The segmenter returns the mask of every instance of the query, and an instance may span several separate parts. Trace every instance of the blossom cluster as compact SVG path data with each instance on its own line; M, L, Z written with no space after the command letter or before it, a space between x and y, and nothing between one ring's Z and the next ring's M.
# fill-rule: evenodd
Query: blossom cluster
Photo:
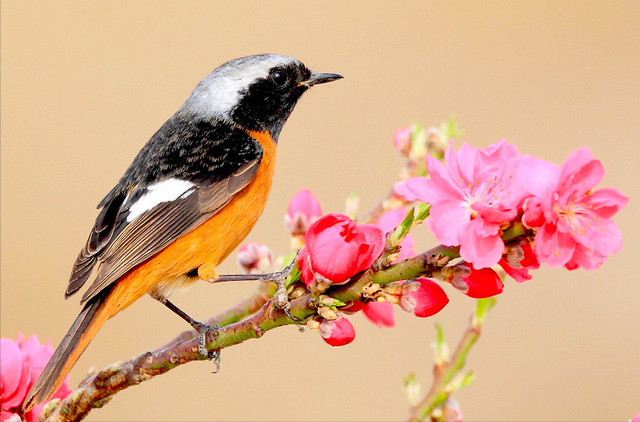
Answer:
M22 415L20 408L25 399L27 394L44 368L54 352L50 345L50 340L41 345L35 334L25 339L21 333L16 341L6 338L0 339L0 396L1 402L0 421L32 421L37 419L48 402L41 404ZM71 391L68 386L68 376L51 399L64 399Z
M621 249L622 239L620 230L611 217L626 206L628 198L615 188L593 190L603 177L604 171L601 161L595 160L586 146L568 156L561 167L538 158L519 154L514 145L501 141L481 150L465 144L456 152L451 145L445 154L445 165L432 157L427 157L427 170L429 177L414 177L395 185L395 191L407 201L419 201L431 204L431 213L427 223L437 240L447 246L460 246L460 256L476 268L486 268L498 263L519 282L529 278L526 268L537 268L539 263L551 266L563 266L571 270L581 267L590 270L597 269L607 257ZM520 221L533 235L532 247L523 243L516 245L505 244L503 237L506 228Z
M560 167L535 157L519 154L514 145L501 141L481 150L465 144L456 152L451 141L445 152L444 136L456 127L441 130L423 131L415 127L402 128L394 133L394 147L411 160L424 159L427 163L422 168L427 175L417 175L420 165L413 165L405 180L396 184L395 193L403 202L396 208L390 207L372 224L359 224L346 215L334 213L323 215L319 201L309 189L302 189L290 200L284 222L296 242L291 242L295 249L302 247L297 260L301 282L319 298L331 286L347 283L354 276L368 269L385 251L386 239L407 216L407 204L418 202L429 204L430 208L426 224L439 242L446 246L459 247L460 261L442 269L437 278L472 298L485 298L501 293L504 287L502 279L492 267L500 266L507 275L521 283L532 278L530 272L542 265L594 270L621 247L620 231L611 217L626 206L628 198L614 188L594 189L603 177L603 166L585 147L570 155ZM330 301L318 308L319 318L309 325L318 329L323 339L332 346L348 344L355 338L355 330L345 315L361 312L372 322L381 327L394 327L393 303L419 317L432 316L444 308L449 300L443 288L434 280L420 278L392 283L372 296L363 293L361 300L343 304ZM393 258L395 262L416 255L411 233L404 235ZM432 155L445 158L443 163ZM430 147L419 147L425 141Z

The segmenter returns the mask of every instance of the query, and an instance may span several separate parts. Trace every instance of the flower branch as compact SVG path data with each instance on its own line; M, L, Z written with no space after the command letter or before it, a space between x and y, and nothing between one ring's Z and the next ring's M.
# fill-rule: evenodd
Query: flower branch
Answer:
M494 268L499 266L517 283L532 279L530 272L544 264L555 267L595 269L621 248L621 234L612 217L626 206L628 198L615 188L594 189L603 176L602 165L586 147L570 155L561 166L518 153L515 146L502 141L480 150L465 144L456 152L447 140L461 132L453 119L437 128L423 129L419 124L397 130L394 136L394 146L408 160L401 172L401 181L359 224L353 220L359 199L353 195L348 201L346 214L323 214L319 201L311 191L302 188L288 205L284 224L291 235L291 251L298 251L295 269L285 284L293 320L270 301L276 292L274 284L262 282L251 296L205 322L221 329L207 334L206 347L210 352L236 345L284 325L302 325L319 330L322 339L332 346L344 346L355 339L355 329L345 316L360 311L379 327L394 327L393 303L418 317L430 317L444 308L449 300L440 283L447 283L463 294L479 299L476 315L450 358L439 326L433 385L424 398L411 389L415 381L407 380L412 420L449 420L446 412L461 414L449 395L471 381L472 375L458 376L471 348L477 340L488 310L496 303L485 299L501 293L505 285ZM16 371L2 360L3 391L2 422L12 415L29 420L75 421L83 419L93 408L104 406L115 393L192 361L207 359L199 353L196 331L184 331L161 347L123 363L117 363L87 377L69 396L66 382L41 413L39 408L22 415L19 408L31 381L31 370ZM266 246L250 242L239 249L238 262L245 272L274 272L273 256ZM24 343L3 339L2 350L25 367L36 349L33 341ZM419 254L415 251L411 228L424 222L441 245Z
M193 336L194 331L185 331L161 348L140 355L125 363L115 363L88 378L62 402L56 403L43 411L40 420L64 421L80 421L94 408L103 406L115 393L148 380L189 362L206 359L198 351L198 339ZM262 305L258 312L244 320L236 321L249 313L253 308L265 298L266 288L273 288L265 283L257 292L237 305L207 321L221 326L217 333L208 333L206 347L210 351L223 349L263 335L270 330L284 325L301 324L304 319L317 313L317 301L312 294L306 294L291 301L290 313L302 321L294 321L288 318L282 310L277 309L269 302ZM359 299L363 288L374 283L383 286L396 281L426 275L432 276L442 268L451 258L456 256L455 248L440 246L416 256L383 269L369 269L355 277L347 284L327 291L333 298L345 302Z

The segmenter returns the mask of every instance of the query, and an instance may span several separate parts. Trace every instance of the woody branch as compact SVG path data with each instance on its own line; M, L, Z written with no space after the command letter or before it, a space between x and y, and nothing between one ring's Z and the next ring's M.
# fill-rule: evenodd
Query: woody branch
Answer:
M64 400L53 404L42 412L39 420L63 421L80 421L93 409L105 405L113 395L120 391L148 380L189 362L207 359L198 353L198 340L194 331L186 331L156 350L144 353L124 363L115 363L96 373L90 375ZM223 349L243 342L249 339L261 337L265 332L281 326L304 323L290 320L282 310L277 309L267 300L269 287L261 286L253 295L223 313L209 319L207 323L216 323L222 327L215 336L209 332L206 347L210 351ZM364 287L371 284L383 286L396 281L414 278L422 275L434 276L453 258L457 256L455 248L440 246L386 268L370 268L352 279L348 284L331 289L326 292L336 299L345 302L358 299ZM291 301L290 313L302 321L317 312L317 304L312 294L308 293ZM249 318L241 319L252 314Z

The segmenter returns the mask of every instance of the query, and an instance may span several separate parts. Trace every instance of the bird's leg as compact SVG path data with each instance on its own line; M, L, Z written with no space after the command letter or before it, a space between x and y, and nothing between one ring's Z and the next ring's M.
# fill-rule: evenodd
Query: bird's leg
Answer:
M152 292L150 295L175 313L190 324L199 334L199 338L198 351L201 355L206 356L209 360L213 360L217 367L218 372L220 368L220 349L212 352L208 352L205 346L206 338L206 334L209 332L214 332L217 336L218 325L208 325L195 320L171 302L164 296L157 292Z
M277 285L277 290L272 299L272 302L277 309L282 309L289 318L295 321L299 321L301 320L290 313L290 304L288 298L287 290L285 284L286 279L289 277L298 257L298 252L292 261L281 271L271 273L255 274L242 274L220 275L216 278L207 280L208 282L213 283L233 281L268 281L273 282Z

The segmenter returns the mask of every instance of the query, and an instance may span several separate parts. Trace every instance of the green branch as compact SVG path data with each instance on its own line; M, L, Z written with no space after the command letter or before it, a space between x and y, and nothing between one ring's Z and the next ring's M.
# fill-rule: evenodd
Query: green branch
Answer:
M440 329L436 350L436 356L434 368L434 379L430 390L420 402L411 408L410 421L422 421L431 415L441 405L448 399L451 393L468 384L472 378L468 376L464 378L462 382L455 382L464 366L468 354L480 335L483 324L489 311L496 303L494 298L478 300L476 312L472 318L469 326L462 337L453 355L449 359L442 351L447 349L443 346L444 340Z

